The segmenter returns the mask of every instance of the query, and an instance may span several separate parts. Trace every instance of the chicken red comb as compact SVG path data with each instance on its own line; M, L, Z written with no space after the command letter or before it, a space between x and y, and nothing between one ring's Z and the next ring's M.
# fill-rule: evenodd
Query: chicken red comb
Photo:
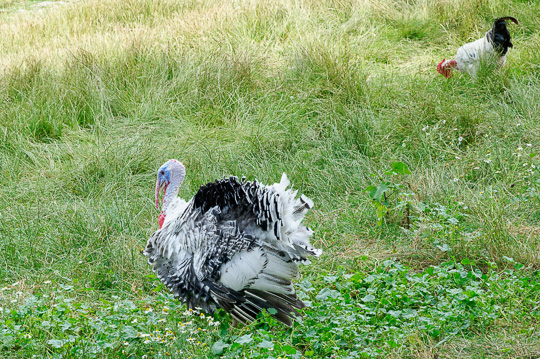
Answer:
M452 76L452 69L456 67L457 64L455 60L450 60L446 61L444 58L438 65L436 70L446 78L451 78Z
M437 70L439 73L444 75L443 72L442 68L442 64L447 60L443 59L437 66Z

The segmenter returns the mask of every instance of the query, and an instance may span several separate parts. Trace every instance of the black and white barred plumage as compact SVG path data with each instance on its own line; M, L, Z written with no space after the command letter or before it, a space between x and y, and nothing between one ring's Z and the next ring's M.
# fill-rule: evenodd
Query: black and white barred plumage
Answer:
M289 181L284 173L280 183L269 186L232 177L213 182L201 187L194 197L187 203L175 197L184 175L178 186L174 186L175 168L180 162L171 160L163 166L158 174L158 188L165 186L163 227L151 236L144 251L158 278L179 298L192 308L199 307L210 314L217 307L222 308L240 322L252 322L262 309L274 308L277 312L274 316L287 325L291 325L292 319L304 305L297 297L292 282L298 275L298 263L307 261L310 256L318 257L322 252L310 245L311 230L300 223L309 209L313 207L313 202L303 195L295 199L296 192L288 189ZM164 185L160 183L159 174L163 173ZM172 184L174 195L167 195Z

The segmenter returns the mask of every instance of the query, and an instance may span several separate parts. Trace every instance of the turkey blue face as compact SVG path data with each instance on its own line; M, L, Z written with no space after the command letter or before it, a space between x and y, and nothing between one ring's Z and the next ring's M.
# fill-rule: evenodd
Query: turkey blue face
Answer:
M168 165L163 165L158 171L158 181L160 184L160 186L164 185L165 183L169 183L171 174L169 168L168 170Z
M159 206L159 192L163 189L165 193L170 182L171 173L168 167L168 164L164 164L158 171L156 186L155 192L156 200L156 207L158 210Z

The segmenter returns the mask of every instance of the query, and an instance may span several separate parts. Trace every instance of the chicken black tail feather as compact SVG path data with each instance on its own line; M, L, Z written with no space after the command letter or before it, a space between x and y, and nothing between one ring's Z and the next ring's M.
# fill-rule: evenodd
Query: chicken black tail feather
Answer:
M513 48L510 34L508 30L506 21L509 20L515 23L515 24L519 24L518 20L513 17L508 16L499 18L494 21L493 28L488 32L488 36L489 40L493 43L494 47L496 48L500 55L505 55L509 48Z
M509 20L513 22L518 25L519 25L519 23L517 19L513 17L509 16L505 17L503 17L499 18L494 21L494 25L504 21L505 23L508 19Z

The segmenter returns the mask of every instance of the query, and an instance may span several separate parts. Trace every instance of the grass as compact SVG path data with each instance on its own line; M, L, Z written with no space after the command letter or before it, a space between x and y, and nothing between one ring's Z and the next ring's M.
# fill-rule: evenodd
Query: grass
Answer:
M540 107L540 10L534 1L311 1L300 2L126 1L110 0L60 3L0 1L0 267L0 308L0 353L2 357L116 357L165 356L183 350L184 356L311 357L531 357L540 356L540 339L537 334L540 231L539 119ZM177 326L192 318L147 276L152 272L139 252L157 225L157 212L152 205L155 170L170 157L186 163L188 175L179 195L189 199L200 185L231 173L273 184L286 171L297 189L314 199L316 206L306 220L315 232L314 243L325 250L322 259L303 268L298 290L311 304L301 321L289 330L267 317L249 327L229 328L230 318L218 313L216 326L198 318L185 334ZM476 79L457 74L447 82L434 68L442 58L450 58L461 44L484 35L494 17L514 15L522 25L510 27L515 47L501 71L482 70ZM167 329L171 331L164 344L137 335L158 332L163 339ZM366 188L389 188L375 203ZM401 162L411 173L394 171ZM194 332L201 344L188 340ZM143 311L153 307L152 320ZM384 302L393 295L402 299Z

